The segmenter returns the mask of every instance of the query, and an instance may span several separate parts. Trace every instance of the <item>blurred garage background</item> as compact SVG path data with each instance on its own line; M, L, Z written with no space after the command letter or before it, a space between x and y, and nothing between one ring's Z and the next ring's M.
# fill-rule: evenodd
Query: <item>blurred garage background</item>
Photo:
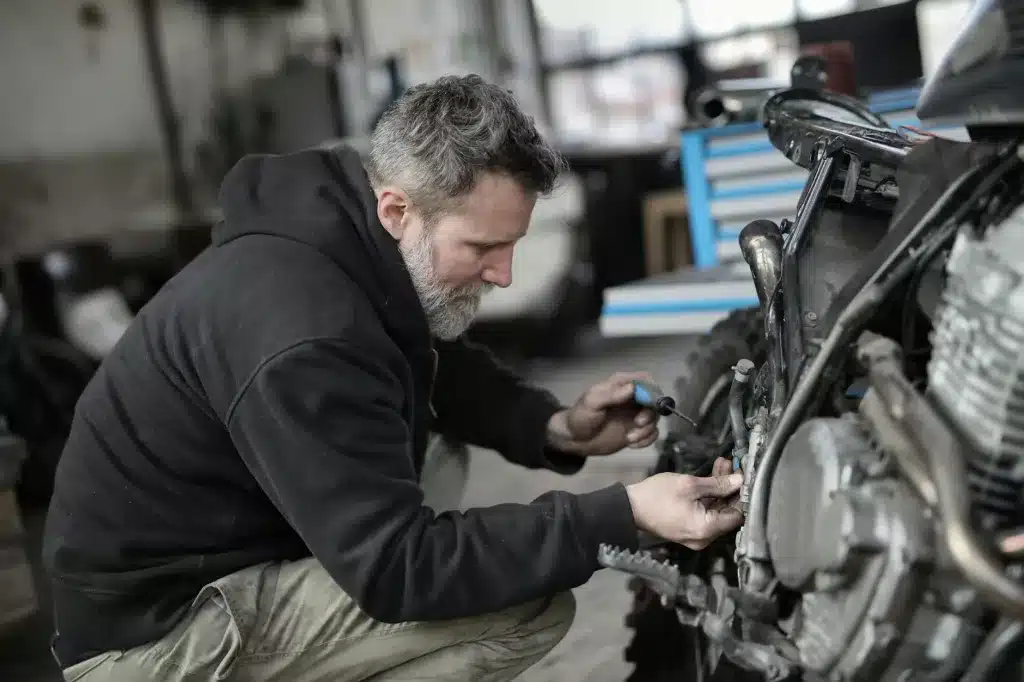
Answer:
M733 309L754 301L748 274L736 265L735 229L746 219L790 215L803 177L756 134L756 96L789 83L793 63L803 54L823 55L836 88L867 98L898 122L912 124L917 89L969 10L970 0L317 0L4 0L0 5L0 681L29 682L60 679L48 655L50 623L46 586L38 568L39 534L53 472L78 393L134 314L167 279L205 247L218 211L215 201L219 179L243 154L285 151L344 141L363 150L377 116L405 87L449 73L477 73L510 89L568 157L572 171L554 195L539 202L529 234L517 249L512 287L489 295L471 335L568 401L593 380L618 369L646 369L670 386L674 363L698 334ZM625 679L623 618L629 601L620 578L600 575L580 590L580 617L568 639L524 680ZM527 500L551 486L580 491L644 476L651 452L615 456L573 478L509 470L498 458L475 452L464 499L465 505ZM750 125L727 146L716 135ZM700 140L699 159L687 150L687 140Z

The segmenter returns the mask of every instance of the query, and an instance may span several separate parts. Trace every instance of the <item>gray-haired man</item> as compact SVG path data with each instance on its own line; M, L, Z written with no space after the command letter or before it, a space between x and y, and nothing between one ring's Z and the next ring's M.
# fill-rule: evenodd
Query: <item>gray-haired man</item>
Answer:
M655 441L655 416L631 405L633 374L619 374L591 388L569 408L497 365L489 354L460 340L488 286L509 286L513 247L527 230L535 198L551 189L563 164L507 92L473 77L447 78L409 90L379 121L367 166L349 149L244 158L225 179L220 196L225 219L213 232L213 244L149 302L100 368L80 402L59 470L46 530L45 559L53 581L57 630L53 649L69 680L500 680L514 678L558 643L575 613L570 589L589 580L602 541L635 548L638 528L696 548L740 523L737 513L699 500L733 494L739 483L727 475L703 479L666 474L581 495L553 491L529 504L437 513L425 505L419 482L428 430L497 450L514 463L568 473L579 470L586 459Z

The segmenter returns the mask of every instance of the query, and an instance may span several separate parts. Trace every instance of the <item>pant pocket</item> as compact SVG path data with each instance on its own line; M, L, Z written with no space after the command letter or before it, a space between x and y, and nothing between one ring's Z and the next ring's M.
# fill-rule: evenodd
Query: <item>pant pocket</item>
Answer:
M215 583L204 587L194 601L191 609L187 631L174 645L170 655L181 669L187 671L205 671L215 680L229 679L236 662L243 651L248 629L243 618L241 622L235 615L239 610L220 587Z
M79 682L84 680L91 673L119 654L119 652L107 652L73 665L63 671L62 674L65 682Z

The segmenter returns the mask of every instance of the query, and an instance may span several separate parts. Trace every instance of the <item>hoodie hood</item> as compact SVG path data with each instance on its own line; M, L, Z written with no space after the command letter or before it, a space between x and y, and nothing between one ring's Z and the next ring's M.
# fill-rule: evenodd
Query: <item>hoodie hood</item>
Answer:
M212 231L212 243L217 246L248 235L270 235L304 243L327 256L361 288L377 310L389 332L406 345L418 346L429 342L429 331L425 315L395 240L384 228L377 217L375 197L359 153L345 145L328 149L318 148L280 155L252 155L244 157L226 175L220 190L220 204L225 219Z

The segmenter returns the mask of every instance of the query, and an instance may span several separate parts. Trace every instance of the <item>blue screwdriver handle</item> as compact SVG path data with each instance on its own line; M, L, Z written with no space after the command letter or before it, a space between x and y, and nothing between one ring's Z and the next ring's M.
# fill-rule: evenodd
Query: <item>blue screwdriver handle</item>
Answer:
M634 402L643 407L651 408L660 416L674 415L685 420L696 427L697 425L691 418L677 411L675 400L665 394L663 390L656 384L650 381L636 380L633 384L633 394Z
M665 397L664 393L658 385L651 382L638 380L633 382L633 394L634 400L639 406L654 408L658 408L658 401Z
M660 386L651 381L633 381L633 400L643 408L652 408L657 410L665 404L665 393Z

